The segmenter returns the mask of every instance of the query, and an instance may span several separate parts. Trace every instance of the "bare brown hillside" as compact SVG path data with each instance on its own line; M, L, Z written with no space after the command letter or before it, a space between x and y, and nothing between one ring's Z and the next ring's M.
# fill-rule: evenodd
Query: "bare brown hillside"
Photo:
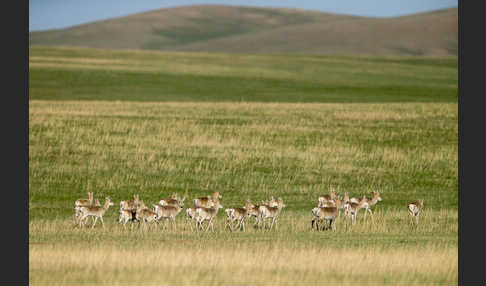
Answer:
M30 33L30 43L36 45L79 46L115 49L141 49L175 51L191 51L237 53L292 53L337 54L402 55L458 56L458 12L457 8L392 18L369 18L294 9L262 8L213 5L199 5L164 9L96 22L65 29Z

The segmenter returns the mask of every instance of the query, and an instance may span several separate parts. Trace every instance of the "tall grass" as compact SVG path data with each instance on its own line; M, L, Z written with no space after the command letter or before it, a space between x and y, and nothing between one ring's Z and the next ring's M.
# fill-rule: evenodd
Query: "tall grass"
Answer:
M310 209L315 206L317 197L334 186L341 195L346 192L353 196L368 194L377 189L382 193L383 207L405 207L409 200L424 196L426 207L457 209L457 104L394 104L386 105L364 104L283 104L229 103L207 104L200 103L68 102L30 101L29 156L30 218L71 216L74 201L92 191L102 200L109 195L114 202L132 198L136 192L147 203L154 203L173 192L188 193L188 201L197 196L210 194L218 189L223 195L223 206L242 206L247 197L256 202L271 196L282 196L290 210Z
M178 230L160 228L149 230L124 228L111 220L107 221L104 229L99 225L93 229L73 228L69 220L35 220L30 223L30 281L32 285L57 285L64 284L87 285L126 285L142 283L152 285L187 285L193 283L200 285L229 284L244 285L248 284L265 285L276 283L284 285L312 285L323 281L345 285L356 283L368 285L386 285L391 283L399 285L457 285L457 211L425 211L417 228L410 225L407 211L375 211L374 218L364 220L362 214L355 225L348 224L343 216L338 220L336 231L310 231L310 213L288 212L283 210L278 230L261 230L251 227L245 232L231 232L223 227L223 218L217 219L215 232L195 232L184 226L182 217L178 218Z

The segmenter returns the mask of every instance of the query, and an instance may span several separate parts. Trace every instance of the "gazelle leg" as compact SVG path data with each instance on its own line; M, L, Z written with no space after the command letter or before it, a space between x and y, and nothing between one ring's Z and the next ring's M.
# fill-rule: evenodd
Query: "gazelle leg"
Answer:
M105 228L104 223L102 217L100 217L100 220L102 224L103 228Z
M93 229L97 221L98 217L95 217L95 220L92 226Z

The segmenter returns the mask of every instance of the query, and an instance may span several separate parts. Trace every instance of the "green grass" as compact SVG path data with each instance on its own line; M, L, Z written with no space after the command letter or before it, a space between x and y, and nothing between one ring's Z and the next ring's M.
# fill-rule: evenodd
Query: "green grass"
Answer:
M457 285L458 161L457 58L337 57L168 53L32 47L30 51L29 86L29 278L31 285L132 285L138 283L153 285L185 285L244 284L315 285L324 281L346 285L357 283L368 285ZM174 192L188 195L185 206L192 206L192 198L209 194L220 190L224 207L241 207L247 198L257 203L270 197L282 197L287 207L283 209L278 231L259 231L250 227L246 233L223 230L223 211L218 214L215 233L196 233L183 229L182 213L178 219L178 230L128 231L117 224L119 200L131 199L135 193L149 206ZM342 217L337 224L337 232L310 232L311 209L316 206L318 196L329 191L332 185L340 195L361 196L380 189L382 200L374 208L374 220L362 220L362 211L356 225L347 227ZM72 226L74 200L87 197L89 190L102 202L107 195L116 203L105 214L106 229L79 229ZM425 199L425 209L418 228L410 227L406 206L408 202L420 197Z
M441 58L355 57L276 55L242 55L117 51L86 49L68 49L39 47L33 46L30 51L30 67L29 71L30 99L57 100L185 101L192 102L301 102L344 103L435 102L457 102L457 58Z

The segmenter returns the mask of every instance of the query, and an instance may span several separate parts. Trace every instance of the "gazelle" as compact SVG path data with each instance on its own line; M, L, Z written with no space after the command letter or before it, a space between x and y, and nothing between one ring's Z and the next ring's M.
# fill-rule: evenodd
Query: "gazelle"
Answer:
M334 230L336 229L335 224L336 217L338 216L338 208L335 206L332 206L328 207L317 207L312 209L313 218L312 221L312 228L310 229L314 229L314 222L316 226L316 230L319 230L319 226L318 223L325 220L329 221L329 226L327 227L331 227L333 231ZM324 225L323 228L324 230Z
M214 218L215 218L217 214L219 209L223 207L222 206L219 201L215 202L214 206L213 206L209 208L202 207L196 208L196 216L195 214L197 225L202 229L203 229L202 222L206 220L209 220L208 225L206 229L207 232L210 226L213 232L214 230Z
M173 193L173 197L169 199L163 199L159 201L159 205L164 206L178 206L182 203L182 208L184 204L183 203L185 201L186 197L185 195L182 199L180 199L178 197L176 193L174 199L174 194Z
M218 192L214 192L212 196L202 197L194 199L194 205L196 208L203 207L207 208L211 207L215 205L217 200L218 201L222 198L221 194Z
M80 207L81 216L80 219L80 224L81 222L84 227L87 217L92 216L96 217L95 218L92 228L94 228L98 218L100 218L103 228L104 228L103 216L106 211L107 211L109 207L114 205L112 201L111 203L110 197L105 197L105 202L103 206L86 206Z
M369 211L371 217L373 215L371 209L371 207L375 205L378 201L382 201L379 191L373 191L373 197L371 198L365 196L362 198L351 198L350 202L359 203L363 201L364 200L365 201L363 207L361 207L365 209L364 219L365 217L366 219L366 215Z
M282 209L286 206L283 201L281 197L278 198L278 203L277 207L264 206L260 206L259 209L259 220L264 223L263 224L263 230L265 227L265 219L269 219L270 218L272 219L272 223L270 227L270 229L272 229L274 224L276 225L276 229L278 229L278 219L280 215Z
M93 192L88 192L88 199L80 199L76 200L74 204L75 206L75 221L77 221L79 219L80 215L80 208L84 206L92 206L93 204Z
M345 204L344 207L345 212L344 213L346 217L350 215L352 220L352 224L355 224L356 220L356 216L359 210L364 207L367 202L366 201L366 197L364 196L360 201L359 203L353 202L350 201Z
M260 205L255 205L254 203L254 207L248 210L248 217L249 215L248 221L251 217L255 217L255 221L254 226L256 226L259 222L259 209ZM262 202L262 205L264 205L268 206L268 203L264 202Z
M262 200L262 205L267 205L271 207L275 207L279 204L278 203L274 198L272 195L268 202L266 202Z
M126 200L120 201L120 209L128 210L133 212L137 212L136 211L140 203L139 195L135 193L134 197L134 201Z
M120 210L127 211L131 213L131 217L130 220L132 221L136 219L136 211L140 204L140 202L139 195L137 194L134 195L134 200L132 201L128 200L124 200L120 201ZM128 216L128 213L126 213L124 214Z
M236 228L239 228L245 231L245 221L249 216L249 210L254 208L255 207L251 202L249 199L246 202L244 207L240 208L234 208L226 209L225 211L230 223L230 228L232 232L233 230L233 225L234 221L238 221L237 222Z
M145 225L148 223L150 223L156 227L158 223L157 216L157 215L158 214L146 207L143 201L140 201L140 202L136 211L135 217L139 222L139 227L141 223Z
M421 198L417 200L408 204L408 208L409 214L410 214L412 219L412 224L413 222L413 218L415 217L416 226L417 224L418 226L419 216L421 211L423 207L424 198Z
M152 206L154 206L154 210L157 215L157 220L164 218L164 219L172 221L173 226L175 231L176 229L176 223L175 219L177 215L182 210L184 203L183 205L183 200L178 200L178 205L174 206L175 205L164 205L156 204Z
M128 221L133 221L134 217L133 216L132 211L121 209L119 211L119 218L118 223L123 223L123 227L125 228ZM132 222L132 226L133 228L133 224Z
M332 187L331 186L330 193L331 194L325 194L318 197L318 205L320 205L328 201L333 200L334 200L336 196L335 191L336 190Z

